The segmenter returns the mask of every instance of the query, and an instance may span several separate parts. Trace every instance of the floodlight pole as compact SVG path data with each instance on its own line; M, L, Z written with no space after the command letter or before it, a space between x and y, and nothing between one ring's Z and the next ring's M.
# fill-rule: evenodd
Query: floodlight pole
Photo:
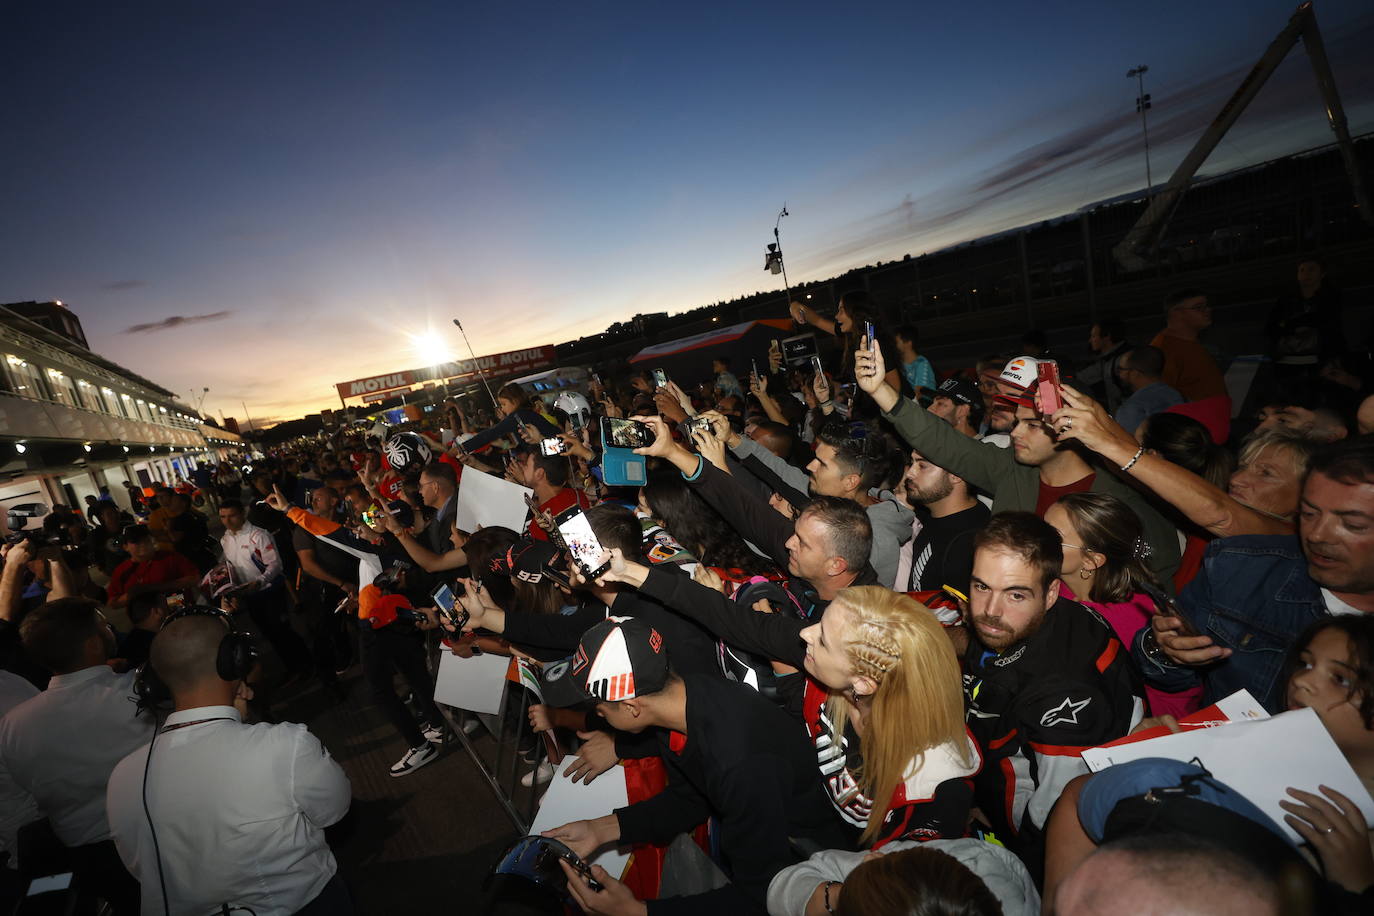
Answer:
M780 240L779 230L781 219L789 215L785 203L775 223L774 232L778 262L784 281L785 289L787 297L787 306L790 311L790 307L792 300L792 295L790 291L790 284L788 280Z
M499 410L495 396L483 371L462 325L459 319L455 317L451 320L459 330L471 355L474 366L492 402L494 409Z
M1152 198L1152 183L1148 134L1147 112L1151 107L1151 98L1144 92L1143 83L1143 76L1149 69L1147 65L1140 65L1129 70L1127 74L1128 78L1136 78L1138 85L1138 95L1136 101L1137 110L1141 117L1144 143L1145 164L1147 176L1146 192L1148 200Z

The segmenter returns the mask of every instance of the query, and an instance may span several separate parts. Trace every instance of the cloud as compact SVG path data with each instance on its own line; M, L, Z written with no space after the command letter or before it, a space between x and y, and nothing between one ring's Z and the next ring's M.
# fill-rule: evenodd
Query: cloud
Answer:
M201 315L187 316L176 315L154 322L137 324L129 327L122 333L131 334L157 332L175 328L190 324L202 323L221 320L228 317L231 313L228 309Z
M135 289L147 286L146 282L139 280L121 280L102 285L100 289L111 291L121 291Z

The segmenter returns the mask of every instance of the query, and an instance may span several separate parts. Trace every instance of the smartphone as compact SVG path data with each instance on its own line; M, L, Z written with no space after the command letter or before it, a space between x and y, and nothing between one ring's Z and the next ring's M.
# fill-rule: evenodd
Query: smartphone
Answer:
M567 444L560 437L549 437L541 440L540 446L541 452L544 456L555 456L563 454L566 450Z
M469 613L458 604L457 595L449 584L442 584L431 594L441 617L451 624L455 630L461 631L463 627L468 622Z
M586 879L590 889L598 893L605 889L592 875L591 867L571 850L559 856L582 876Z
M695 431L700 430L708 435L714 435L714 431L710 420L707 418L699 417L693 417L684 422L682 428L684 435L690 442Z
M818 375L824 375L824 368L820 358L818 355L812 355L811 359L815 373Z
M1051 360L1041 360L1037 367L1037 385L1042 415L1049 416L1058 411L1063 405L1060 389L1060 379L1057 362Z
M867 348L870 353L876 351L876 344L874 324L870 321L864 321L864 331Z
M648 447L655 441L654 431L645 423L639 421L602 416L600 419L603 447L634 448Z
M600 560L603 550L582 509L575 507L559 515L556 520L556 526L568 551L576 562L585 579L595 579L609 568L609 561L601 564Z
M751 373L754 379L760 379L761 377L760 373L759 373L756 360L751 359Z
M661 388L666 387L669 381L665 371L660 368L655 368L652 372L656 387Z

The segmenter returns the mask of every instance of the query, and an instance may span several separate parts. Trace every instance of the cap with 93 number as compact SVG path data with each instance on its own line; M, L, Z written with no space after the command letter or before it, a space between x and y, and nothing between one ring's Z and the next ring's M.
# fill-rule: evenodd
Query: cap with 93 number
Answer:
M546 667L543 676L543 692L548 704L559 706L569 706L590 701L617 702L661 691L669 679L669 664L662 636L648 623L637 618L611 616L587 630L581 638L576 652L571 658Z

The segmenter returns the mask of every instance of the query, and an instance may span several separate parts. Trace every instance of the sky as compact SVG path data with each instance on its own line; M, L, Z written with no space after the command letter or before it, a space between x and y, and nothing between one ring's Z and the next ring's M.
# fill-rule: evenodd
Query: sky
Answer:
M416 340L431 334L454 358L468 355L449 319L458 316L479 355L569 340L642 312L677 312L781 285L761 265L779 208L791 280L820 280L856 266L924 252L1068 211L1145 185L1132 65L1148 64L1153 178L1162 183L1294 10L1293 0L1178 2L757 3L317 2L130 3L10 3L2 31L6 116L0 123L0 302L60 299L81 317L92 349L188 398L203 394L206 411L265 422L339 406L333 383L425 365ZM1203 168L1212 173L1330 142L1312 71L1297 48ZM1374 130L1374 7L1365 0L1319 0L1316 10L1353 133Z

